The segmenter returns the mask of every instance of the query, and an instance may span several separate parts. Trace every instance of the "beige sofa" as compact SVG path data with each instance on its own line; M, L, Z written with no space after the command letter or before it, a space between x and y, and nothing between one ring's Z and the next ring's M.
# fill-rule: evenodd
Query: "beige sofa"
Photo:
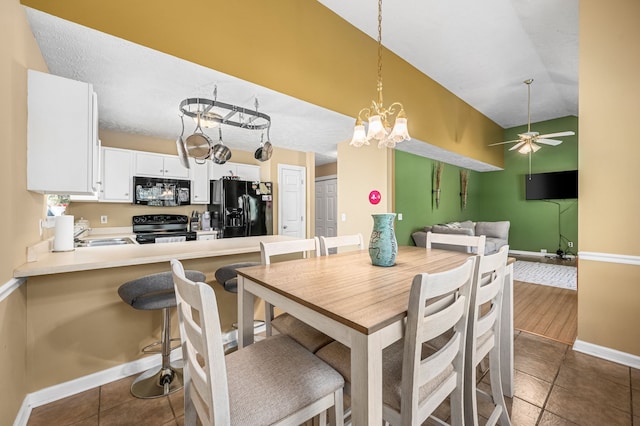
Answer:
M486 235L485 250L485 254L489 254L497 252L501 247L508 244L508 238L510 225L510 221L482 222L463 221L465 222L454 222L429 226L425 227L419 231L412 233L413 240L416 246L426 247L427 232L454 234L477 236ZM433 244L433 248L439 248L463 251L469 251L463 247L443 245L444 244Z

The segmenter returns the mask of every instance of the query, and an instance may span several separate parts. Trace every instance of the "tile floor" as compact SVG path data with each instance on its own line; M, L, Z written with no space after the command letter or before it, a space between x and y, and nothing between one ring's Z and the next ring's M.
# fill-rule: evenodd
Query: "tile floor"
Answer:
M517 332L515 339L515 397L508 400L513 426L543 425L547 426L578 425L610 426L615 425L640 426L640 370L631 368L573 351L568 345L523 332ZM148 400L136 399L130 395L129 388L133 376L33 409L28 424L29 426L44 425L104 426L109 425L161 425L183 425L184 415L182 390L167 397ZM487 412L481 404L479 410L481 415ZM481 380L486 387L487 375Z

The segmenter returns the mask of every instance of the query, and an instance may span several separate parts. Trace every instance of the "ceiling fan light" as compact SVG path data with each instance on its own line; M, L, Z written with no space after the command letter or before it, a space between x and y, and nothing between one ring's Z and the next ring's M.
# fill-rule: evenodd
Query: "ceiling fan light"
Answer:
M522 154L527 154L531 152L532 152L532 148L531 148L530 144L525 144L517 151Z
M534 153L538 151L538 150L542 147L532 142L530 145L531 145L531 151Z
M363 124L359 124L354 127L354 133L352 139L350 143L351 146L360 147L363 145L369 145L365 132L365 128Z

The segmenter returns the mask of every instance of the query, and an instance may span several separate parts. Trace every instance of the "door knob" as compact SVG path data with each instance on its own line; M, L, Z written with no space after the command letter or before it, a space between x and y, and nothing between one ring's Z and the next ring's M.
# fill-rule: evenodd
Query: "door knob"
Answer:
M287 229L287 225L285 225L284 224L283 229Z

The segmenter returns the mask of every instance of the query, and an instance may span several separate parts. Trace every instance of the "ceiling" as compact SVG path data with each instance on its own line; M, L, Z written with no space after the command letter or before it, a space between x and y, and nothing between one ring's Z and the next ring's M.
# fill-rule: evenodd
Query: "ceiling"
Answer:
M527 124L527 91L523 81L534 77L531 93L531 121L535 122L578 114L578 0L466 0L454 1L418 0L395 0L383 4L383 45L504 128ZM275 149L279 146L295 150L316 152L316 165L335 162L337 151L336 144L351 137L354 119L234 77L29 8L25 8L32 30L51 73L93 84L98 97L101 128L170 139L175 139L181 132L178 105L185 97L211 97L215 86L220 101L252 109L257 97L260 111L272 116L270 137ZM372 38L377 39L377 3L371 0L317 0ZM398 145L398 149L478 171L497 170L494 166L461 156L415 139ZM260 133L224 126L221 137L230 147L253 152L260 144ZM195 129L194 123L186 123L185 136ZM218 140L218 131L209 133L214 140ZM308 132L309 127L322 130Z

